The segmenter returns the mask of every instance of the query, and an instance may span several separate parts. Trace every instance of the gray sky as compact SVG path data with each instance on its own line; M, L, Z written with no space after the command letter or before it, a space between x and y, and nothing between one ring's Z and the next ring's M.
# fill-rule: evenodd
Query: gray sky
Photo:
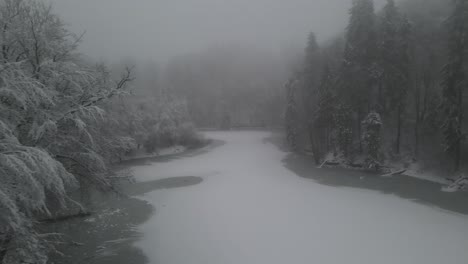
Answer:
M116 61L126 58L132 58L138 60L154 60L162 64L175 55L195 52L216 45L232 45L251 46L274 52L279 52L296 47L302 48L307 38L308 32L315 31L320 41L331 37L345 28L348 18L348 10L352 0L49 0L55 3L55 9L70 26L76 34L86 30L85 39L81 46L82 51L93 58Z

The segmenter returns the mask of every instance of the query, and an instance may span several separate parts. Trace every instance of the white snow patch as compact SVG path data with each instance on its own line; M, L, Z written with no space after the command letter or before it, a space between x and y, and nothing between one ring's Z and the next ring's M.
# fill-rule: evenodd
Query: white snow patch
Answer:
M468 258L468 217L420 204L392 195L383 194L376 191L327 186L297 176L281 163L287 154L262 141L269 134L261 132L209 132L208 137L225 141L226 144L200 155L144 166L135 167L135 175L138 181L152 181L163 178L196 175L207 175L202 183L193 187L154 191L142 196L146 200L157 207L157 213L146 223L138 227L144 238L135 244L148 256L148 263L178 264L182 263L201 264L213 263L234 264L282 264L286 263L355 264L420 264L465 263ZM321 173L321 169L309 173Z
M468 187L468 177L460 177L459 179L447 186L442 188L443 191L448 192L453 192L466 190Z
M96 218L92 217L94 218L89 218L84 220L84 222L92 223L96 222Z

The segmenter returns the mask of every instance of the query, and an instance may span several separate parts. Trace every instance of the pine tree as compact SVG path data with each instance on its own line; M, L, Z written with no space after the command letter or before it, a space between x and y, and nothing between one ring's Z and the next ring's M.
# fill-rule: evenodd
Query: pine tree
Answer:
M380 52L379 64L381 71L380 79L381 83L380 82L379 101L380 107L383 111L385 113L390 104L392 108L395 105L394 90L398 88L397 81L399 72L398 65L399 50L398 49L398 34L400 22L400 15L393 0L387 0L387 3L384 8L379 21L379 54Z
M464 138L462 130L463 112L463 91L467 84L467 80L465 74L467 64L466 60L468 47L468 0L455 0L453 12L447 21L447 27L449 31L448 50L448 62L443 69L443 80L442 84L443 88L442 93L443 101L441 105L441 109L445 120L442 127L445 145L445 150L452 158L454 162L454 166L455 170L459 170L461 157L461 143Z
M307 45L305 52L305 63L304 68L306 81L306 85L308 89L312 89L315 88L316 81L317 77L318 68L319 62L318 64L319 45L318 45L315 33L314 34L313 32L309 34Z
M370 111L373 88L376 77L376 55L377 51L375 25L374 5L372 0L353 0L352 8L350 10L350 21L347 29L345 50L340 80L341 80L340 96L343 103L348 104L357 114L357 120L358 134L361 135L360 126L361 120L363 117L363 113ZM362 151L362 143L359 135L360 151Z
M318 50L319 52L319 47L315 33L311 32L309 35L306 50L306 63L305 67L310 69L316 65L316 59Z
M338 103L336 111L333 118L336 131L336 142L340 151L345 157L349 157L351 150L351 146L353 134L352 125L352 119L351 115L352 113L351 109L342 103Z
M328 65L324 67L317 95L318 99L316 114L316 122L324 125L325 126L329 126L331 118L334 112L335 104L335 95L333 90L334 88L334 77Z
M395 113L397 127L395 141L395 149L396 153L400 153L402 122L402 116L404 112L407 93L409 86L409 53L410 45L411 25L406 17L402 16L399 12L395 4L394 0L387 0L387 3L383 10L380 20L379 28L380 38L379 42L380 56L379 65L381 70L379 92L379 101L380 109L386 114Z
M336 112L336 101L334 89L334 77L328 65L324 67L321 79L320 84L318 88L317 95L317 103L314 123L316 128L321 130L322 142L326 142L326 150L329 151L330 149L331 134L334 128L333 116Z
M303 105L304 103L303 109L305 110L306 124L309 140L316 163L319 163L321 154L318 142L322 141L320 130L316 124L316 106L319 100L318 96L319 77L318 77L320 69L319 47L314 33L310 33L308 40L307 46L305 51L304 80Z
M286 135L287 141L289 145L294 152L298 150L297 140L298 142L298 136L299 114L298 109L296 101L296 85L297 81L295 78L291 78L285 85L287 96L287 103L285 117L285 121Z
M367 158L366 163L368 168L374 169L378 169L380 162L379 155L381 144L380 131L381 133L382 121L380 116L376 111L371 111L367 116L362 123L365 129L364 137L364 141L367 149Z
M308 40L307 46L305 52L305 58L303 74L302 78L304 83L303 88L302 102L304 107L305 113L307 119L308 125L313 122L315 113L315 106L317 102L319 79L320 64L319 57L319 47L314 33L310 33ZM313 133L313 131L309 131L309 133Z

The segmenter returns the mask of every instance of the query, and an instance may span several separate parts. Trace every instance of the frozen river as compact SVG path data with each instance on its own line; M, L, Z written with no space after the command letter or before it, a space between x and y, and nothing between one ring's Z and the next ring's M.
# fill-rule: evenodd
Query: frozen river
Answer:
M139 183L149 183L166 178L200 180L195 184L181 188L161 189L148 192L137 197L146 200L156 208L154 215L145 223L137 228L144 236L135 244L147 257L150 264L273 264L298 263L337 264L341 263L354 264L416 264L465 263L468 259L468 216L404 199L396 195L360 188L338 187L320 183L297 175L285 166L284 161L288 154L267 140L269 132L207 132L208 137L225 143L203 153L132 168ZM310 170L311 174L320 174L328 169Z

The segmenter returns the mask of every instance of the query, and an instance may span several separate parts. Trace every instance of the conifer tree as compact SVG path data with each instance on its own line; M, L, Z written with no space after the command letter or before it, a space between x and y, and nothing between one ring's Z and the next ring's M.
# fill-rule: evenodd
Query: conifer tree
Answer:
M368 168L374 169L378 169L380 162L379 155L381 143L380 135L382 124L381 118L379 114L372 110L367 116L362 123L365 129L364 137L364 141L367 149L367 157L366 164Z
M295 78L291 78L285 85L287 96L287 103L285 117L285 122L287 142L293 151L297 151L298 149L297 141L298 139L299 114L296 100L296 85L297 81Z
M349 157L351 149L352 138L353 134L352 127L352 119L351 115L352 113L351 109L342 103L338 103L336 111L333 118L336 129L336 137L338 148L345 157Z
M306 122L307 132L312 150L316 163L319 163L320 155L319 146L318 142L322 141L320 130L316 123L317 114L316 109L319 100L318 95L320 65L320 50L314 33L310 33L305 53L305 61L303 78L304 84L303 100Z
M318 81L318 74L320 66L319 59L319 46L316 37L314 33L310 33L309 36L307 46L305 52L304 79L305 77L305 97L306 103L310 104L310 101L316 93Z
M316 128L322 130L320 134L322 138L321 137L321 141L326 143L326 150L329 151L330 149L330 145L331 135L334 128L333 116L336 112L336 101L334 89L334 77L328 65L324 67L321 79L320 84L318 88L317 95L317 103L314 123Z
M445 150L452 158L454 162L454 167L456 171L460 168L461 152L461 143L464 138L462 130L463 112L463 98L464 90L467 85L467 80L465 74L467 65L468 35L468 0L455 0L453 12L447 21L447 29L449 30L448 51L448 63L443 67L442 98L441 110L445 120L442 126L445 146Z
M381 90L379 93L379 102L380 108L386 116L394 115L396 119L396 124L395 149L396 153L400 153L402 122L402 117L404 113L407 93L409 86L409 53L410 45L411 25L406 17L402 16L396 6L394 0L387 0L387 3L383 10L380 20L379 28L380 38L379 42L380 56L379 64L381 72L380 81L380 89L383 89L383 98Z
M366 112L370 111L371 105L371 96L376 76L376 55L377 51L375 25L374 5L372 0L354 0L350 12L350 19L346 36L346 42L343 61L341 75L340 95L342 102L349 105L357 115L357 123L359 138L360 151L362 151L361 135L360 126L361 120Z

